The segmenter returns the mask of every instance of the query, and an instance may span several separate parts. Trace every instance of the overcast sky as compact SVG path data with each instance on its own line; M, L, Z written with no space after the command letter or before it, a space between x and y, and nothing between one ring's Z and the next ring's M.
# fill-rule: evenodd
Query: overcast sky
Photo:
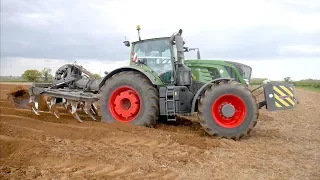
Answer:
M200 47L202 59L219 59L243 62L253 67L253 76L274 79L282 79L288 75L296 80L308 78L320 78L320 0L314 0L231 0L219 1L199 0L195 1L181 0L169 1L133 0L67 0L1 0L1 75L21 75L24 70L32 68L40 70L46 66L54 71L64 64L76 61L92 72L101 74L129 63L129 49L122 44L125 36L130 40L137 40L136 24L141 25L141 38L148 38L160 36L169 36L181 28L188 47ZM189 53L186 58L194 58L196 53Z

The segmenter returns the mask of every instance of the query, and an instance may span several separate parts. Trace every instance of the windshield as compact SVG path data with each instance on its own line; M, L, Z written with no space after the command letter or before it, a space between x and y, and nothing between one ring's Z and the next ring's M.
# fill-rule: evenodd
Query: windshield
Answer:
M171 80L171 74L173 67L171 61L171 53L170 44L168 39L158 39L156 40L149 40L145 41L137 42L134 47L134 52L133 57L135 57L136 56L138 60L144 61L147 66L148 66L156 72L164 82L170 82Z

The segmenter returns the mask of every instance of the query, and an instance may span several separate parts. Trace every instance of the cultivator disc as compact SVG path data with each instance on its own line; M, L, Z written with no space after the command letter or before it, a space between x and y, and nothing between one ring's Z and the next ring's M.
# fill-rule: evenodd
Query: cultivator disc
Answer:
M80 111L84 112L87 115L93 120L95 121L97 120L96 116L98 116L98 110L94 103L96 100L95 98L83 99L76 99L72 97L74 96L78 98L77 94L73 94L70 92L66 92L57 90L54 92L50 91L46 91L42 94L36 95L30 95L27 90L19 86L12 90L8 95L8 100L13 107L23 109L30 109L34 114L39 115L44 112L51 112L55 117L59 119L60 117L58 106L62 107L69 113L79 122L83 122L78 113ZM52 96L50 93L57 93L59 97ZM47 96L47 99L44 97ZM32 91L32 89L29 90ZM80 91L78 94L79 95Z

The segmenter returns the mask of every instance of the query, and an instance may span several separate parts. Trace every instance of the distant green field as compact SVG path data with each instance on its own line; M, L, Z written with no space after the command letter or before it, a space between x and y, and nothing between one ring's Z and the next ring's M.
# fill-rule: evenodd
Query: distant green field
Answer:
M298 89L311 90L309 91L319 92L320 94L320 87L305 86L297 86Z
M320 92L320 80L317 80L309 79L307 80L293 81L289 82L295 85L294 86L298 89L302 89L316 92ZM262 84L262 83L264 79L260 78L257 78L253 79L250 83L253 85L258 85Z
M293 82L297 88L308 90L318 92L320 92L320 81L318 80L305 80L303 81Z

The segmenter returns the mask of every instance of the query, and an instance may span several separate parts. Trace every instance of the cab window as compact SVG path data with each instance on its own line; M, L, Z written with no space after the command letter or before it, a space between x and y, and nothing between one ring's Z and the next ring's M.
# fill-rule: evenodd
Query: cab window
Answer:
M171 55L170 44L168 39L158 39L156 40L149 40L145 41L137 42L134 47L134 52L139 60L144 61L146 64L148 66L155 71L162 80L162 81L166 83L170 83L171 81L171 75L173 67L172 64L171 59Z

